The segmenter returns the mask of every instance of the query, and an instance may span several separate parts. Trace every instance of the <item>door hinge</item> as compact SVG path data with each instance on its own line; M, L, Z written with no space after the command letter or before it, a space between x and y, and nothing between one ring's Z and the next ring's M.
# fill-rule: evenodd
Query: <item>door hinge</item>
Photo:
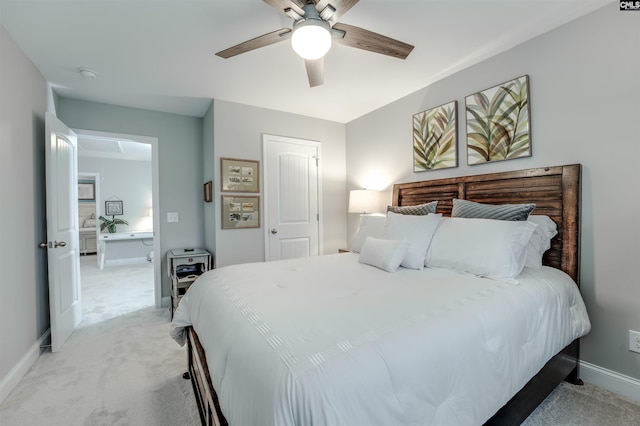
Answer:
M318 167L319 157L316 155L312 156L313 159L315 159L316 167Z
M319 220L319 214L318 212L316 216L317 220L318 222Z

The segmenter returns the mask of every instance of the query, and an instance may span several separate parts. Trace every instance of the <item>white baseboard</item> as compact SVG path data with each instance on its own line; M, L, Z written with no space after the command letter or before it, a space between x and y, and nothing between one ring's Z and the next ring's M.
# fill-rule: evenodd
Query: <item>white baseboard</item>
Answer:
M44 346L50 345L51 342L50 341L51 329L47 329L45 333L39 338L38 343L41 348Z
M640 402L640 380L635 379L625 375L582 361L579 363L581 380L619 394L629 399Z
M109 259L105 261L105 266L126 265L133 264L146 263L148 262L147 257L139 257L137 258L113 259L109 260Z
M20 381L38 359L41 353L41 346L47 344L50 334L50 329L48 329L9 372L0 382L0 404L4 401L18 384Z

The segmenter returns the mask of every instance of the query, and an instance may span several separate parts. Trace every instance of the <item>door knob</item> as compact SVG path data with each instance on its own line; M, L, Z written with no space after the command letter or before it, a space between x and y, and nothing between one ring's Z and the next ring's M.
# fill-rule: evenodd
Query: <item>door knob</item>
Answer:
M48 243L46 242L43 242L39 243L39 248L48 248Z
M66 242L62 241L60 242L54 241L54 248L60 247L64 247L66 246Z
M271 233L275 235L278 232L276 228L272 228L271 231Z

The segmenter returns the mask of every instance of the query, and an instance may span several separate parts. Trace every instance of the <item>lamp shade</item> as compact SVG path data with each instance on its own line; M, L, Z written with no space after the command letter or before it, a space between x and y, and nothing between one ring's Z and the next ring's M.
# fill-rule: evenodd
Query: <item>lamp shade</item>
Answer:
M328 24L320 20L312 19L308 19L294 24L293 33L291 39L292 48L302 58L308 60L314 60L322 58L328 52L331 47L332 37L330 33Z
M379 191L362 189L364 190L350 190L348 212L351 213L368 213L377 212L379 209Z

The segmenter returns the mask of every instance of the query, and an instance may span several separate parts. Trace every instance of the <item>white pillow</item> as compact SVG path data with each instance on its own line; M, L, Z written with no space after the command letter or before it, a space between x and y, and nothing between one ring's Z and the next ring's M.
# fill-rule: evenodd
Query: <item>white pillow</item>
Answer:
M440 222L442 214L412 215L408 215L400 214L388 211L384 231L382 235L383 238L393 240L405 240L409 242L409 247L405 256L401 263L401 266L412 269L423 269L425 262L426 253L435 232Z
M525 264L525 267L540 269L542 266L542 258L544 254L551 246L551 240L557 233L557 225L549 216L541 215L530 215L528 221L538 225L532 236L527 247L527 252Z
M369 236L381 238L383 233L386 219L386 216L376 215L362 215L360 227L357 235L351 247L351 251L356 252L360 252L365 240Z
M360 263L371 265L389 272L396 272L408 249L409 245L408 241L388 240L371 237L367 237L362 247L359 258Z
M433 238L427 254L427 266L453 269L469 272L477 275L495 278L513 278L520 274L525 262L527 245L537 225L524 221L508 221L474 218L443 218Z

